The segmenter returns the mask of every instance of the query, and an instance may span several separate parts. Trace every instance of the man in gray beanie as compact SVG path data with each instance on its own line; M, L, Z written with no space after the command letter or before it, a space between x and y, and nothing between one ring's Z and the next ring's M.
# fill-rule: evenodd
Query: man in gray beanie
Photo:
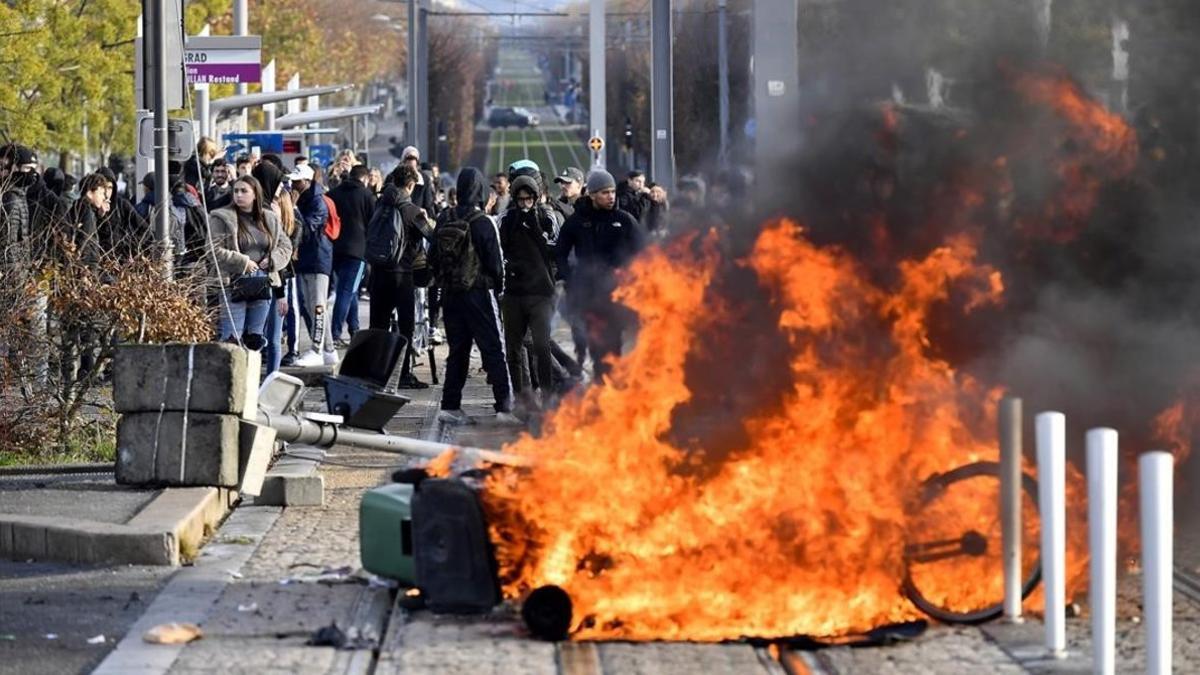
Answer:
M616 287L616 271L628 263L643 248L645 237L640 225L634 217L616 207L616 185L613 176L602 169L594 169L586 179L588 194L576 202L575 213L563 224L555 251L558 277L565 282L569 304L575 313L584 316L593 363L594 380L601 381L610 368L606 357L620 354L623 329L632 324L633 316L626 308L613 302L610 295Z

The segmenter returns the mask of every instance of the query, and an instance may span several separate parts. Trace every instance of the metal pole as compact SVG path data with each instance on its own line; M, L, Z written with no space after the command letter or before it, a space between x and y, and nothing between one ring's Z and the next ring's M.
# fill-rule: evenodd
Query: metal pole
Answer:
M203 137L212 137L211 120L211 102L209 85L205 83L195 83L194 87L195 99L194 114L197 119L199 135ZM196 35L204 38L210 34L210 25L205 25Z
M248 23L249 15L248 0L234 0L233 11L233 27L235 35L242 36L249 34ZM248 123L247 110L243 109L241 115L241 131L248 131ZM248 93L248 85L243 83L236 85L236 93L240 95Z
M154 23L153 37L154 49L154 71L155 83L153 100L154 106L154 147L156 183L155 187L156 207L154 217L156 242L162 247L167 276L171 274L172 258L172 244L169 233L169 213L170 183L168 149L169 140L168 136L169 126L166 98L167 77L166 72L166 36L167 26L165 2L152 2Z
M525 457L488 449L465 446L458 446L401 436L388 435L352 429L327 422L318 422L293 414L267 413L259 409L257 423L276 430L278 439L288 442L321 447L331 447L336 444L428 458L434 458L450 450L472 460L512 466L529 466L533 463Z
M418 23L418 31L417 82L419 93L417 101L419 125L416 130L415 140L414 144L428 161L431 154L429 140L429 60L428 25L429 0L419 0Z
M606 139L606 88L605 39L605 0L590 0L589 17L589 67L590 85L589 92L590 114L590 127L593 135ZM599 168L605 168L605 154L602 152L596 157L595 166Z
M1002 546L1002 559L1004 579L1004 617L1012 623L1022 623L1022 571L1021 567L1022 533L1022 402L1020 398L1006 397L1000 402L999 417Z
M1036 416L1036 435L1038 474L1039 504L1041 519L1041 551L1043 568L1045 599L1045 630L1046 648L1052 658L1064 658L1066 654L1065 615L1065 416L1058 412L1043 412Z
M261 90L265 93L276 91L276 62L273 58L262 70L262 77ZM266 130L275 130L275 123L277 112L277 108L275 103L271 103L263 106L264 116L264 125Z
M653 136L651 146L652 179L663 186L669 193L673 193L675 181L675 163L673 136L672 14L669 0L652 0L651 32L652 50L652 82L651 111Z
M719 149L718 160L720 165L724 166L728 160L729 132L729 74L727 32L727 0L718 0L718 54L719 120Z
M1173 457L1168 451L1150 451L1139 456L1139 495L1143 577L1143 602L1146 630L1146 672L1152 675L1167 675L1172 672L1173 552Z
M1112 675L1115 671L1116 568L1117 560L1117 508L1118 434L1114 429L1100 428L1090 430L1086 437L1088 498L1089 516L1088 522L1090 563L1090 601L1092 612L1093 672L1097 675Z
M753 24L753 80L754 92L756 167L757 175L767 175L782 169L795 154L796 119L799 112L798 84L799 80L798 39L798 12L796 0L755 0ZM764 197L772 181L760 180L755 182Z
M408 7L408 49L407 80L408 98L406 106L406 117L407 127L406 140L408 144L415 145L415 134L420 125L418 118L419 112L417 102L420 94L418 85L419 71L417 63L419 51L419 41L418 0L409 0Z

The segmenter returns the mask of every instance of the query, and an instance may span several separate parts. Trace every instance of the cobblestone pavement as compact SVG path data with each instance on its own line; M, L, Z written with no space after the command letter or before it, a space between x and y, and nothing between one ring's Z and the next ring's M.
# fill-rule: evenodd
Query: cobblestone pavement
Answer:
M918 673L925 674L1090 672L1088 619L1086 614L1068 621L1069 659L1047 660L1042 645L1042 625L1035 619L1018 626L997 623L981 627L934 626L913 642L878 648L837 648L776 658L747 644L591 643L552 644L528 639L512 607L504 606L484 617L446 617L392 607L394 592L368 586L352 574L360 569L357 514L362 492L388 480L389 468L408 463L394 455L338 447L327 458L350 466L323 465L327 499L324 508L286 508L241 573L225 590L204 627L205 638L186 647L170 672L179 675L222 673L315 673L372 672L382 675L425 673L515 674L686 673ZM497 449L521 431L494 422L491 392L474 357L462 407L480 423L466 427L445 427L434 422L441 388L408 392L414 399L389 426L389 432ZM1118 627L1119 673L1144 670L1143 627L1135 622L1141 581L1133 574L1121 582L1123 617ZM1176 666L1179 672L1200 672L1200 607L1180 595L1176 607ZM314 631L335 621L341 626L365 627L366 649L343 650L305 645ZM281 583L331 570L352 575L334 583ZM427 365L418 374L428 380ZM446 352L438 350L439 367Z

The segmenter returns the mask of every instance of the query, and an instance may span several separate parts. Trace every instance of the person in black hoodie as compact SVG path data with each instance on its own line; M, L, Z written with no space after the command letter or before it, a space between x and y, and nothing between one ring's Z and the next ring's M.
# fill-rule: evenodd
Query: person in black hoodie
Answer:
M333 201L341 222L340 236L333 242L333 262L335 301L331 316L330 331L335 340L341 339L344 324L351 338L359 330L358 303L358 292L365 269L366 228L376 206L376 198L365 184L370 172L369 167L359 164L350 167L337 186L329 191L328 196Z
M116 243L116 253L122 258L130 258L147 254L152 250L153 236L149 223L136 212L133 202L124 195L114 189L110 202L110 209L101 221L100 226L112 232ZM107 167L101 167L97 172L105 177L115 186L117 182L116 174Z
M628 173L627 180L622 182L617 188L617 207L631 215L641 224L645 224L643 219L650 204L649 191L645 183L645 176L642 172L635 170Z
M605 358L621 353L623 330L633 322L628 310L613 301L611 296L616 287L616 271L629 262L643 247L645 238L640 225L634 217L616 206L616 187L613 177L606 171L597 168L587 177L587 195L576 202L574 214L565 222L560 232L555 252L559 279L565 282L568 300L575 313L582 315L586 324L595 381L600 382L610 369ZM576 256L573 266L570 260L572 252Z
M402 223L403 233L397 259L384 263L372 265L370 280L370 328L375 329L390 330L393 313L397 318L398 333L405 338L406 346L398 387L413 389L428 388L427 384L417 379L412 372L413 352L411 348L414 330L416 288L414 281L414 267L425 262L424 240L432 238L433 228L426 212L411 201L411 193L418 180L416 171L408 165L402 165L390 175L393 181L386 184L371 220L390 224L398 214Z
M510 377L505 357L496 293L502 291L504 282L504 265L496 225L483 211L488 195L488 185L482 173L474 167L464 167L457 178L458 207L442 212L434 237L434 254L431 261L442 292L443 320L449 347L439 421L447 423L470 423L474 421L461 410L462 393L467 377L472 343L478 345L493 391L497 421L508 424L521 423L512 413L512 393ZM443 244L460 223L465 223L469 231L471 254L477 257L477 273L470 288L458 288L454 282L455 271L447 266L458 261L447 259Z
M501 305L504 321L506 350L509 368L518 397L532 410L538 407L532 391L524 388L532 382L527 372L522 346L527 331L532 333L532 347L538 383L547 397L552 381L552 358L551 323L554 311L555 279L553 248L558 233L556 223L547 210L538 205L540 192L538 182L530 176L518 176L511 185L512 204L500 223L500 240L505 259L505 291Z

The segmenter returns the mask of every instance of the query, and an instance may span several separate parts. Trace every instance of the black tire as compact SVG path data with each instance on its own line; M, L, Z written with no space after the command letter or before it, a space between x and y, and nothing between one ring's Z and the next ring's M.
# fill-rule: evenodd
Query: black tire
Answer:
M929 616L944 623L977 624L997 619L1003 612L1003 601L970 612L958 612L938 606L924 596L913 580L906 554L905 578L902 587L903 593L916 607ZM962 466L942 474L936 474L927 479L923 485L922 505L929 503L953 483L985 476L1000 478L1000 466L998 462L982 461ZM1027 598L1041 581L1042 568L1040 550L1032 570L1022 584L1022 599ZM1022 472L1022 487L1034 504L1038 503L1036 479Z

